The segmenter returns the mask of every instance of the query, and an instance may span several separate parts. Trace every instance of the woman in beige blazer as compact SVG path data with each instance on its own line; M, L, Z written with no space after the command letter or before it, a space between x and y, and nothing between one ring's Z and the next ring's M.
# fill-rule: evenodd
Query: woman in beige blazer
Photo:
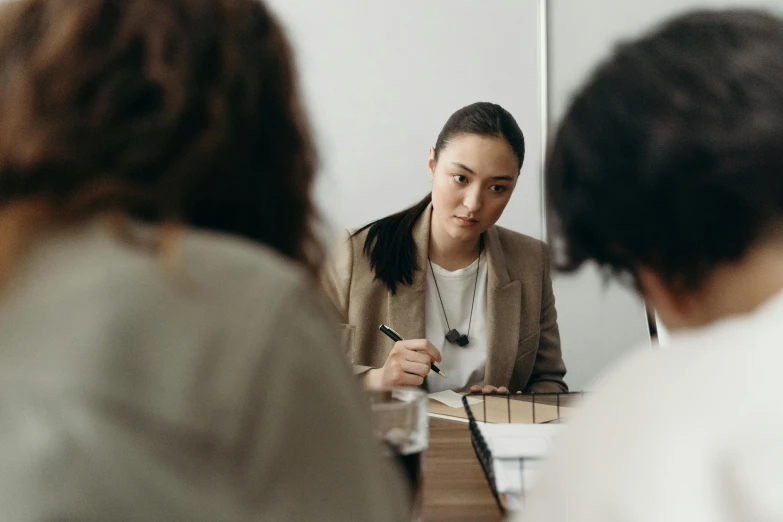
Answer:
M449 118L430 153L428 165L433 181L432 193L413 207L344 235L334 250L321 281L345 324L355 328L349 357L368 387L379 388L397 385L425 385L432 389L544 392L567 392L546 244L496 225L515 187L524 156L524 136L511 115L498 104L478 103L460 109ZM395 343L379 332L379 324L387 324L406 340ZM440 366L448 382L430 372L432 363Z

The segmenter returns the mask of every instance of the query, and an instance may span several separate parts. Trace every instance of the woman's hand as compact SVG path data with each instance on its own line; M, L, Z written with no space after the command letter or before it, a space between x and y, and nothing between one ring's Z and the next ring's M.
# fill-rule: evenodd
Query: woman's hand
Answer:
M433 361L440 362L441 356L438 350L426 339L413 339L396 342L382 368L368 370L364 380L366 388L375 389L386 389L398 386L420 386L423 382L425 377L430 371L430 365Z
M509 390L504 386L499 387L495 387L490 385L485 385L483 388L479 386L475 385L470 387L470 393L477 393L490 394L494 393L501 394L508 394Z

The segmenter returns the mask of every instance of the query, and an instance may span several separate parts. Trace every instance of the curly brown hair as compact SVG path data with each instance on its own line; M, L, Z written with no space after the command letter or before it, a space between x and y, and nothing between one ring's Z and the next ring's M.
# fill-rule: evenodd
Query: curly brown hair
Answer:
M323 252L314 232L315 214L311 191L315 168L315 152L299 96L291 50L277 21L260 0L13 0L0 7L0 206L38 198L90 215L99 210L118 209L148 222L179 221L193 226L227 232L262 242L316 270Z

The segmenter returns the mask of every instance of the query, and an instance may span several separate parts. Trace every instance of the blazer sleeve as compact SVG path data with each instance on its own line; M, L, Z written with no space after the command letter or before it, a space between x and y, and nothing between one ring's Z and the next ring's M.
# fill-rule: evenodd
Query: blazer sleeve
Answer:
M559 330L550 270L549 252L546 244L541 243L543 251L543 272L539 345L533 370L525 391L538 393L555 392L567 392L568 388L564 380L566 368L562 357Z
M350 293L353 277L353 239L349 230L344 230L340 235L336 244L328 258L321 273L320 281L323 291L336 312L342 325L349 325ZM368 366L353 365L354 375L362 375L372 368ZM350 360L355 352L355 346L343 346Z

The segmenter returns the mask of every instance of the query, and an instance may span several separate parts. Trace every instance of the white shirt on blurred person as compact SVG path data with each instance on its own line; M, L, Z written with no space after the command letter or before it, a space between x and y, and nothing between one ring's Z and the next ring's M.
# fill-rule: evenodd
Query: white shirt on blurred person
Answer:
M780 372L783 367L783 291L749 314L729 317L701 328L672 333L669 346L656 350L640 350L609 373L556 442L542 475L530 494L525 512L516 520L557 522L566 521L595 522L632 521L636 522L763 521L783 520L783 403L780 399Z

